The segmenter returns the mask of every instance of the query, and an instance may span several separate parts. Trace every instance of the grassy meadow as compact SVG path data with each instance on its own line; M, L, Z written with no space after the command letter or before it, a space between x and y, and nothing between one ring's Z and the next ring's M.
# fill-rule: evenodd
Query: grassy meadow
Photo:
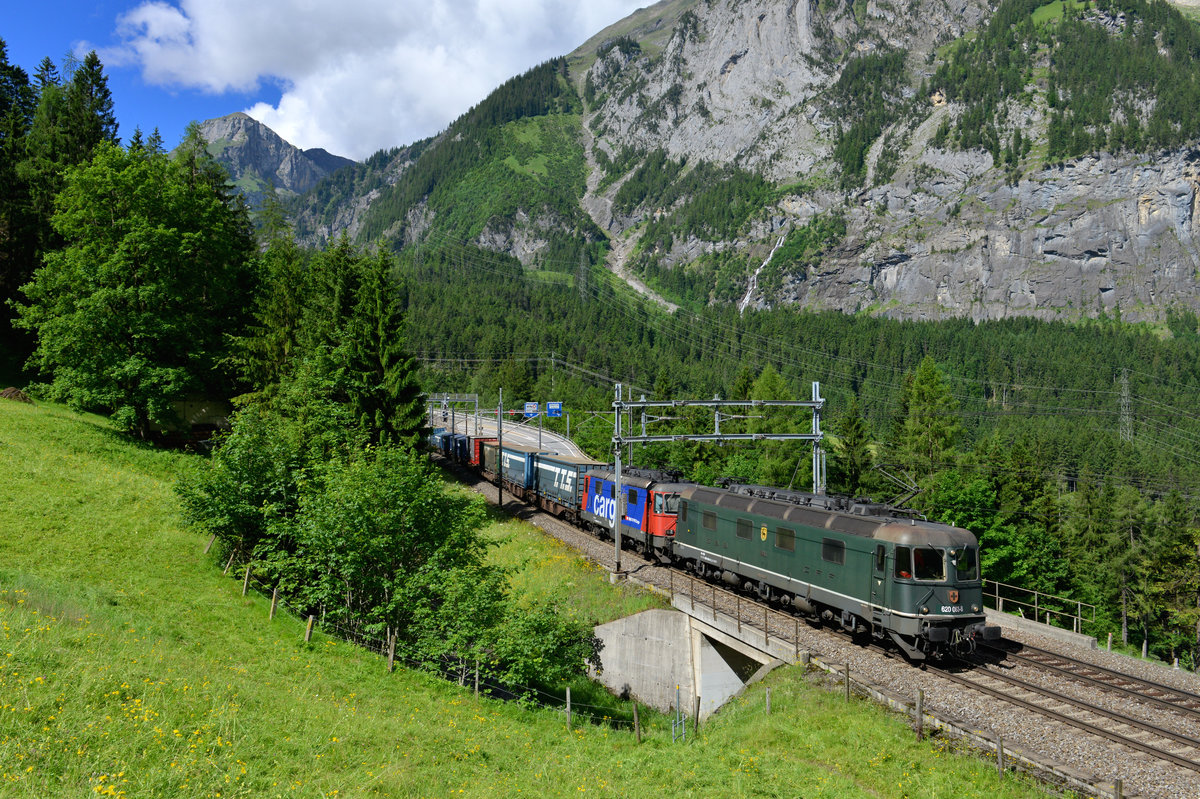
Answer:
M1005 799L1045 795L1013 776L1000 781L991 764L946 753L937 742L917 743L903 721L861 701L848 706L792 668L771 674L772 714L766 717L761 685L721 712L687 744L672 744L668 719L653 714L640 747L629 732L586 721L567 731L562 713L476 698L453 683L402 669L388 675L379 656L318 634L305 645L302 622L283 613L268 621L269 598L241 595L241 580L222 576L218 555L203 555L205 540L181 527L171 485L195 459L140 446L115 435L102 418L0 400L0 796L13 799L57 797L478 797L598 795L634 797L936 797ZM661 602L608 584L604 576L526 525L497 521L486 533L500 542L496 558L519 570L516 590L579 598L572 610L590 617L613 617Z

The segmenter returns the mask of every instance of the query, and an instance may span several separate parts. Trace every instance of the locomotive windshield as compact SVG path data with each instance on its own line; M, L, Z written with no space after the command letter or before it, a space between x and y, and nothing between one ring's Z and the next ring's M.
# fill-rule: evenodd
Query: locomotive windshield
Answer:
M678 514L680 509L680 498L679 494L670 494L654 493L654 512L657 514Z
M903 546L897 546L895 552L895 577L903 579L914 579L928 581L940 581L945 580L945 559L943 550L930 547L923 547L911 548Z
M955 565L956 575L959 580L975 580L979 578L979 567L976 550L972 546L959 549L951 550L951 562Z

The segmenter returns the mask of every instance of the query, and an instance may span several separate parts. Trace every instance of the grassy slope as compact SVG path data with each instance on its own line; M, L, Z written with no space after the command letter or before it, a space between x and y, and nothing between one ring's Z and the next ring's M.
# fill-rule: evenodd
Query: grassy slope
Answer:
M640 748L626 733L588 724L567 735L560 714L477 700L453 685L402 669L388 676L377 656L318 635L305 646L302 623L283 614L270 623L264 598L240 596L240 586L200 553L205 543L179 526L170 486L189 458L133 446L112 434L101 419L0 401L0 702L0 797L344 796L555 796L591 793L628 796L1025 797L1041 794L1009 778L1001 785L988 765L945 755L929 744L916 745L905 726L873 707L844 708L837 696L813 688L794 669L773 674L773 715L764 719L760 688L724 711L687 748L670 743L669 726L658 716ZM545 547L525 528L507 524L488 533L508 542L497 557L510 563L553 564L554 581L602 584L602 576L571 564L563 551ZM592 585L593 603L613 603Z
M573 80L577 82L577 89L581 91L586 72L596 60L596 50L608 41L624 36L637 40L647 55L655 56L665 47L674 31L675 23L682 14L696 5L699 0L661 0L653 4L639 9L591 37L567 56Z
M529 117L500 126L497 134L502 143L492 159L475 162L456 182L443 184L434 190L430 202L437 218L435 226L440 232L462 240L475 239L493 220L513 220L522 209L536 216L545 206L558 212L560 222L569 225L574 221L583 222L582 211L578 211L578 199L585 192L586 168L582 149L578 142L580 119L576 114L552 114L538 117Z

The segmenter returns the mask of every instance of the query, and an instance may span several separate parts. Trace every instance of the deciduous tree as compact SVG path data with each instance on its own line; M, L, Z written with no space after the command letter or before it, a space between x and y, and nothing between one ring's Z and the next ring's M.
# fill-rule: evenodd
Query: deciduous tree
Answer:
M232 388L217 365L226 350L226 334L240 331L246 317L246 298L254 294L250 264L255 252L246 210L225 195L223 172L207 158L197 132L183 143L176 158L142 148L128 151L102 141L90 163L69 169L52 223L67 245L50 253L23 290L28 300L18 306L21 325L37 334L34 363L51 377L51 394L77 407L108 410L119 428L145 437L153 424L175 422L172 404L191 394L229 396Z

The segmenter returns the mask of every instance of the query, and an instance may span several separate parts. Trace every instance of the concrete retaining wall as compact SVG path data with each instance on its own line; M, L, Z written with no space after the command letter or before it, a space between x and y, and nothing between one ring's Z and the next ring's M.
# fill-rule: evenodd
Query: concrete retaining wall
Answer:
M1037 622L1033 620L1011 614L998 612L990 609L985 609L988 624L999 625L1002 629L1009 629L1021 631L1043 636L1076 646L1091 649L1097 649L1097 643L1095 638Z
M602 670L593 676L610 690L665 712L674 709L678 703L689 716L694 712L696 696L700 697L700 719L708 717L781 661L702 621L676 610L651 610L595 627L595 634L605 643L601 652Z
M685 614L669 610L650 610L596 627L594 632L604 643L601 655L603 669L595 678L618 695L631 697L665 712L674 707L678 685L686 707L690 707L694 694L690 621Z

